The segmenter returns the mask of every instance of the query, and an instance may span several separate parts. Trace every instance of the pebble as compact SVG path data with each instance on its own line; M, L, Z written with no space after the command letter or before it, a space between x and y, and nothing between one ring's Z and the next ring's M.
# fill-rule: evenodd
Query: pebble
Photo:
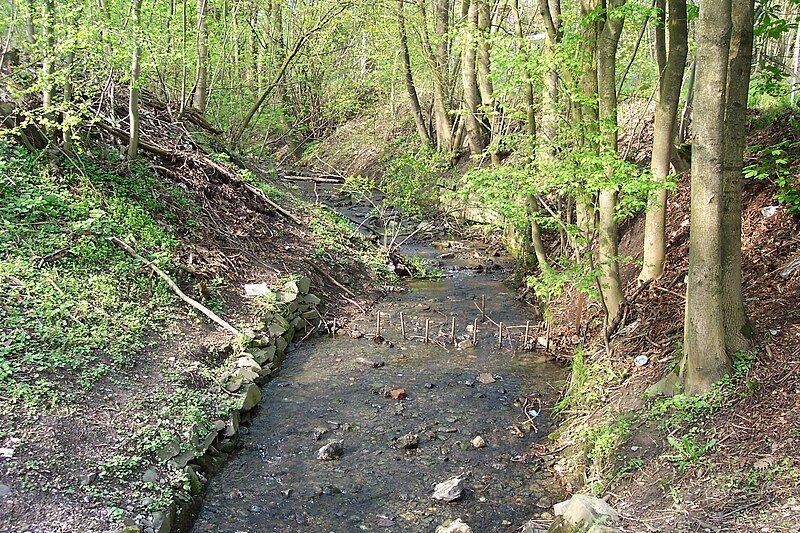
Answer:
M343 455L344 451L343 440L334 440L321 447L317 453L317 459L321 461L331 461L339 459Z
M486 446L486 442L483 438L483 437L479 435L474 438L471 441L472 446L476 448L482 448Z

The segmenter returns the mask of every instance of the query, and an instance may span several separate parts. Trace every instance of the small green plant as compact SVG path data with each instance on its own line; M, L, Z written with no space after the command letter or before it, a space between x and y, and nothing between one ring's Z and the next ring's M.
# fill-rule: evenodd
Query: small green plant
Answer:
M785 139L775 144L767 147L753 146L748 149L752 157L756 157L756 162L744 167L744 176L749 179L764 180L772 181L777 188L776 198L778 202L786 206L786 212L793 214L800 214L800 185L796 176L797 158L793 155L797 150L800 143Z
M603 403L606 392L611 384L617 383L620 377L612 368L598 361L594 362L587 360L583 347L579 347L575 350L571 363L570 381L563 398L557 402L554 408L554 413L561 413L579 405L585 409L590 409Z
M437 268L429 266L427 262L423 258L417 257L406 258L406 265L411 272L411 278L423 280L439 280L442 276L442 271Z
M615 462L617 450L624 440L630 434L631 420L625 416L612 420L583 426L578 434L578 441L585 454L588 465L588 476L596 493L602 492L603 485L609 471Z
M707 453L715 447L717 443L716 439L712 438L704 442L700 442L699 437L699 432L692 432L683 435L679 438L671 436L667 436L667 440L674 452L665 456L665 459L676 464L681 474L685 473L689 466L702 464L707 461L706 457Z

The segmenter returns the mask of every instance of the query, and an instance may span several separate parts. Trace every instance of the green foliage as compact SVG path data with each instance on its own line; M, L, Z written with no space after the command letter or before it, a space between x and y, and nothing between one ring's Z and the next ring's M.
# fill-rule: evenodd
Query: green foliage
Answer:
M87 158L76 167L67 162L57 171L40 155L18 148L1 147L0 152L0 172L6 180L0 188L0 293L4 327L0 334L0 386L7 392L5 405L10 408L17 402L59 405L97 382L112 370L126 370L135 363L138 353L148 347L147 338L153 326L165 319L174 297L160 279L142 275L140 264L105 239L109 236L124 238L161 267L168 269L177 240L159 221L186 219L186 214L175 200L183 195L177 188L166 194L149 171L134 164L125 177Z
M620 446L631 432L631 420L625 417L621 417L610 421L606 420L599 423L593 423L582 426L578 433L578 443L584 453L589 466L588 477L591 481L594 493L602 492L602 481L616 460L616 453Z
M558 259L558 269L544 269L527 279L527 286L533 288L537 297L544 302L549 302L563 295L564 291L571 287L593 298L599 297L595 279L600 273L599 269L591 267L591 263L587 260L581 261L575 261L563 257Z
M374 275L377 279L390 280L395 280L396 276L388 268L385 254L375 246L370 243L359 233L351 222L333 210L323 205L309 206L311 217L309 227L315 237L314 258L321 259L347 267L345 259L354 255L361 265Z
M421 218L427 215L433 215L441 208L439 183L441 177L450 167L449 156L425 146L415 150L410 148L405 142L401 141L398 146L389 151L393 154L385 163L385 169L382 177L376 188L383 194L386 206L412 218Z
M756 162L744 167L744 178L771 181L778 189L776 196L777 201L786 206L787 213L800 214L800 184L797 177L797 159L795 155L800 147L800 142L784 139L773 145L764 147L760 146L752 146L747 149Z

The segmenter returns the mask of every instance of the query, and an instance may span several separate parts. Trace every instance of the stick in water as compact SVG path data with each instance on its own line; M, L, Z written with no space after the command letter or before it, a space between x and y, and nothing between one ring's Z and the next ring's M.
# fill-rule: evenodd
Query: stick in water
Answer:
M404 315L401 311L400 314L400 323L401 333L403 340L406 340L406 335L404 319Z
M429 319L426 318L425 322L424 341L427 344L429 341Z
M179 288L169 276L151 262L140 255L131 247L120 239L116 237L108 237L108 240L124 250L130 255L141 262L165 281L175 294L182 300L203 314L229 332L237 336L241 335L239 331L212 311L187 295Z
M477 317L475 320L474 318L473 329L473 336L472 340L474 345L478 344L477 343L478 322L478 321Z
M498 327L499 349L503 347L502 333L503 335L503 322L499 322Z
M456 317L454 316L452 317L451 318L451 331L450 338L451 336L451 341L454 345L456 344L455 331L456 321Z

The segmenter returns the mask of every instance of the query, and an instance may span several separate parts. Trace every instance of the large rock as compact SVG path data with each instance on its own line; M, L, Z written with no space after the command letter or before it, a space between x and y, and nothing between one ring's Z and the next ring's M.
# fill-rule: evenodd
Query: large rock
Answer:
M558 518L547 531L554 533L611 533L621 531L613 525L619 520L619 514L604 500L585 494L575 494L570 499L554 505L554 512Z
M470 526L465 523L459 518L454 521L438 526L435 533L472 533L473 531Z
M452 502L460 499L463 495L464 489L463 482L463 478L459 477L455 477L436 485L432 497L434 500L444 502Z
M331 461L339 459L343 455L344 451L343 440L335 440L329 442L318 450L317 455L317 459L323 461Z
M246 412L254 408L258 404L261 399L261 391L259 387L254 383L250 383L247 387L243 400L241 411Z

